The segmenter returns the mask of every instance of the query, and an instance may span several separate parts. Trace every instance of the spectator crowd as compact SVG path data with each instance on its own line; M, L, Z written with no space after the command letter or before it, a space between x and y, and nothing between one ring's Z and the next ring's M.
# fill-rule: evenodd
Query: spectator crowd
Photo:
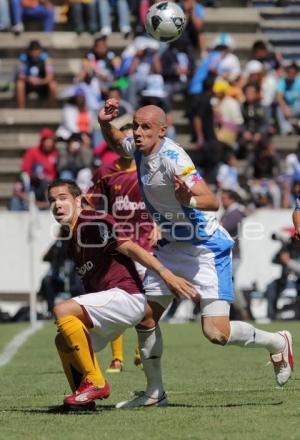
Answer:
M300 77L297 62L284 63L279 53L273 51L264 40L254 41L249 59L242 63L235 53L236 42L231 34L221 33L208 43L205 32L205 6L220 6L216 1L200 2L193 0L183 0L179 2L186 13L187 25L183 34L177 41L167 44L156 41L145 34L144 25L147 10L153 1L108 0L70 1L59 4L59 14L65 14L75 32L98 32L91 47L82 60L80 69L69 85L59 92L54 63L41 41L31 40L26 50L20 53L15 72L14 88L17 107L25 110L32 94L37 94L41 108L62 108L61 123L54 132L46 127L41 131L39 143L28 150L24 155L21 173L14 186L14 193L9 205L10 209L28 209L27 192L34 189L38 205L42 210L48 206L43 194L47 183L57 176L78 179L83 188L87 187L95 169L116 157L108 151L97 122L97 114L105 99L114 97L121 101L119 126L130 121L135 110L140 105L155 104L161 106L167 114L168 127L167 136L175 140L179 139L174 118L179 101L190 128L190 138L185 142L194 144L193 159L205 178L217 190L234 190L247 208L288 208L293 206L295 189L300 178L300 145L295 146L295 151L283 159L277 151L273 139L274 134L290 135L299 133L300 95ZM44 32L53 32L58 11L51 0L0 0L0 29L21 33L28 20L38 20ZM114 52L109 43L109 36L115 26L127 40L127 45L121 54ZM0 93L10 88L0 79Z

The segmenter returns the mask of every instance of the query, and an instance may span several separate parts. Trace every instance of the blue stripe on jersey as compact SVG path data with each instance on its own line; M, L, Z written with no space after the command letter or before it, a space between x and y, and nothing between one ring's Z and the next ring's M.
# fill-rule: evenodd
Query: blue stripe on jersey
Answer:
M232 269L231 250L234 244L233 240L222 231L222 229L217 229L214 233L208 240L201 243L201 245L211 250L214 254L214 258L215 268L217 273L218 283L218 293L219 299L226 300L232 302L234 301L234 292L232 278Z
M183 206L182 204L181 207L184 212L186 217L187 217L194 227L196 235L193 240L193 243L199 243L199 240L210 237L209 236L206 232L205 227L207 222L205 218L202 214L200 210Z
M166 219L162 214L157 211L149 201L146 196L144 190L143 183L141 177L141 164L142 154L139 150L135 150L134 155L135 160L137 169L137 174L140 188L147 208L151 215L155 220L155 222L163 226L162 230L168 232L172 238L178 241L189 238L193 239L194 235L193 228L190 227L183 224L174 224Z

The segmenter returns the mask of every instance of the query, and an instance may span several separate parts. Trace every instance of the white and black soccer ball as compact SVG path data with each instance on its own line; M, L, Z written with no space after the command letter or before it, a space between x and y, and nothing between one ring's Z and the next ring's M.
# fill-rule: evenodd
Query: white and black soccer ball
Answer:
M164 42L169 42L174 41L179 38L184 30L186 23L186 18L183 9L175 3L166 1L162 1L154 4L150 7L147 13L145 26L147 33L157 40Z

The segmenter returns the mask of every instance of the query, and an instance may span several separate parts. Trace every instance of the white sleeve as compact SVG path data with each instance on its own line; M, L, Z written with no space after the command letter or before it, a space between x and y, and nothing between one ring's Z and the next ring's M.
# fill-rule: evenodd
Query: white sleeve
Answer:
M133 157L136 149L134 141L135 140L131 137L129 137L124 139L121 145L123 150L126 155Z
M202 179L201 175L200 175L188 154L182 149L179 151L171 148L165 151L166 163L166 169L168 173L170 179L173 180L174 176L176 175L182 178L190 189L193 186Z

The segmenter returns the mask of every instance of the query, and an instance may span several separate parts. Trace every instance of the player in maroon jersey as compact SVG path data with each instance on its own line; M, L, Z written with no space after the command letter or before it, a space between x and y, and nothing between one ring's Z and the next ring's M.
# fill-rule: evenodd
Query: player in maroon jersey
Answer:
M142 319L148 308L141 281L131 258L159 274L169 288L175 295L195 298L196 293L191 283L177 276L161 265L157 259L129 239L123 228L109 215L102 211L82 209L81 189L71 180L57 179L49 185L48 196L54 218L63 226L64 233L62 237L68 240L68 254L76 263L77 271L82 278L85 289L88 293L62 302L55 306L54 313L59 333L56 339L56 344L65 372L73 393L64 399L64 409L95 409L94 400L107 398L110 394L110 388L101 371L94 352L102 349L107 343L121 334L128 328L137 325Z
M131 226L131 239L146 250L152 253L155 235L157 231L150 214L146 208L145 203L141 194L138 182L135 162L132 158L121 157L108 165L100 166L93 178L93 185L88 192L88 197L91 204L97 209L103 209L114 217L118 223L125 224L127 229ZM122 371L124 358L123 353L123 334L115 340L111 342L112 354L112 360L109 367L106 371L109 373L117 373ZM127 136L133 136L132 125L129 123L119 129ZM135 351L134 362L135 365L141 365L141 360L138 346ZM139 274L143 280L146 268L136 263L136 267Z

